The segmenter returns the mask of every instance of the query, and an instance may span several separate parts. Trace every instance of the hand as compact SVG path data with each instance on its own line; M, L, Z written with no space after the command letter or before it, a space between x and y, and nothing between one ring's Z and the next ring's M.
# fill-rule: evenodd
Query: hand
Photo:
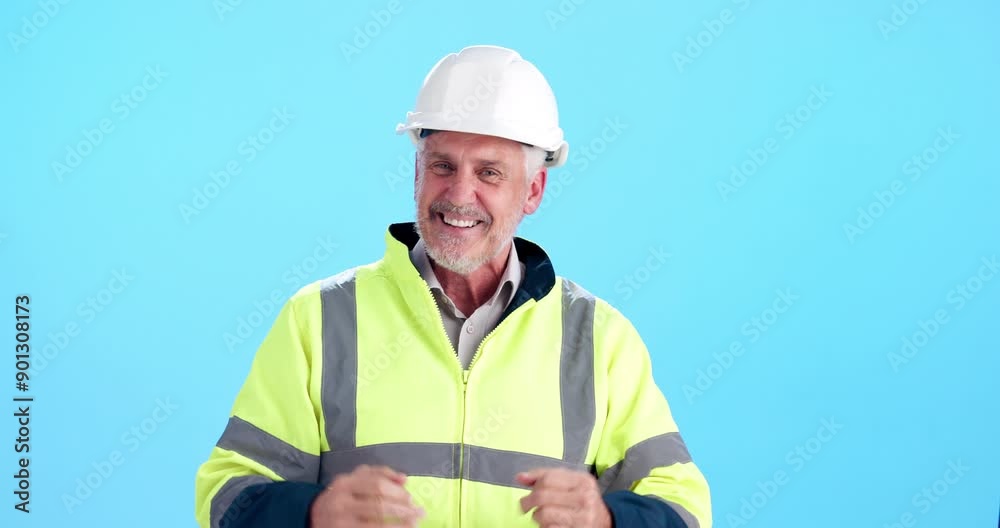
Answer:
M517 474L517 481L532 488L531 493L521 499L521 508L525 513L537 506L533 519L543 528L574 528L578 527L611 528L612 524L611 515L602 498L596 479L589 473L559 468L542 468Z
M403 486L407 477L387 467L360 465L350 473L340 475L316 498L310 509L310 528L336 528L362 526L402 526L415 527L425 512L414 504L410 495Z

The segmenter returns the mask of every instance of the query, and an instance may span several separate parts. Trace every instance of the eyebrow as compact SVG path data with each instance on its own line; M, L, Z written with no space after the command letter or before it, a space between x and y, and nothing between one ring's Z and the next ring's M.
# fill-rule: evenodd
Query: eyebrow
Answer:
M480 166L508 167L505 161L493 159L478 158L473 161ZM451 156L442 152L432 151L426 154L429 159L437 159L451 161Z

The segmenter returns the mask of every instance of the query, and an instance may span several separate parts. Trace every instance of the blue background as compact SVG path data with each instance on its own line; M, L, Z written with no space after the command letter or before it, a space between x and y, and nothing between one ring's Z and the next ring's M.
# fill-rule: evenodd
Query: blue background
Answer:
M548 2L244 2L226 11L211 2L42 2L4 2L0 64L4 76L0 296L10 313L0 335L13 347L13 296L30 293L32 330L31 515L14 511L14 403L0 405L0 526L193 526L194 473L217 439L257 347L273 317L268 298L283 300L302 284L381 257L386 225L412 218L412 145L392 130L411 106L424 76L441 55L485 42L515 48L545 72L557 95L572 158L551 173L544 206L519 232L547 248L558 270L621 309L635 323L652 352L657 382L666 394L693 456L710 481L716 526L889 526L909 513L917 526L956 527L994 526L998 508L998 354L1000 347L1000 281L981 264L999 254L997 131L1000 53L997 2L900 1L772 2L718 0L698 3ZM945 476L951 462L969 468L930 501L913 497ZM0 402L16 395L12 353L0 368ZM214 194L210 177L232 161L239 172ZM256 134L271 141L251 158L244 140ZM279 132L268 131L273 111L293 115ZM87 135L79 166L59 170ZM798 298L773 313L779 290ZM903 357L904 336L924 346ZM835 436L817 433L826 420L838 424ZM118 450L110 476L96 474ZM741 356L725 356L733 341L744 345ZM153 414L159 400L173 407L168 415ZM740 164L753 173L741 180L731 175ZM752 330L755 317L769 321L764 332ZM958 285L977 290L958 302ZM243 339L226 342L244 320ZM670 253L663 263L650 257L655 249ZM934 162L914 170L913 156ZM946 324L927 324L942 310ZM780 486L766 483L784 470Z

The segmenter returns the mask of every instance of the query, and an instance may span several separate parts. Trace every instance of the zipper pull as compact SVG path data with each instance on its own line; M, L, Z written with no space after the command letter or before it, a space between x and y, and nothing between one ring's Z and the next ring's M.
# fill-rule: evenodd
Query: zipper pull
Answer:
M467 369L463 369L463 383L467 385L469 377L469 370Z

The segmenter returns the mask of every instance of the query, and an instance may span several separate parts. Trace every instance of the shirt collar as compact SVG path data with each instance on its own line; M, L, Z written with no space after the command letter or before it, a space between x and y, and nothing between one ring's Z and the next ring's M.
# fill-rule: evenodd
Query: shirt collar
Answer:
M500 300L505 307L509 302L520 285L524 271L524 266L517 257L516 245L512 243L504 272L500 279L496 290L486 304L491 306ZM419 239L410 252L410 258L420 275L428 285L432 291L437 291L446 298L443 288L434 271L426 251L426 247L423 240Z

